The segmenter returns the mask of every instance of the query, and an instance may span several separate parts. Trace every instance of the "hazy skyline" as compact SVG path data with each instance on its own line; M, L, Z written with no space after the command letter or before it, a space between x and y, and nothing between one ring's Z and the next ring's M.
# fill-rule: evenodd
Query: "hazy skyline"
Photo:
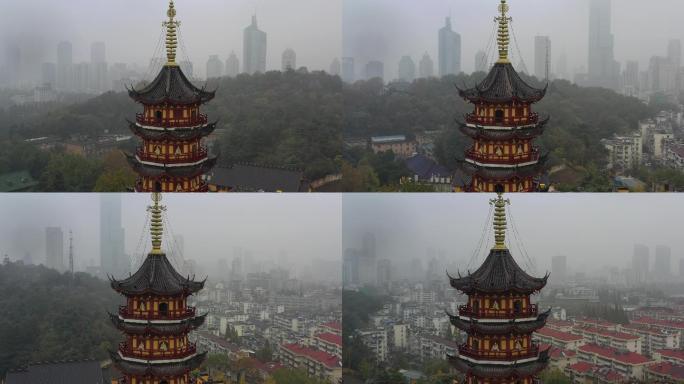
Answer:
M384 60L386 80L395 79L399 58L410 54L416 63L426 51L437 62L437 32L444 24L445 18L451 15L453 29L462 36L462 69L468 73L473 72L476 52L486 48L492 35L498 0L423 0L419 2L412 0L344 0L343 15L343 56L356 57L357 74L368 60ZM589 0L509 0L514 29L522 56L529 72L534 70L534 38L538 35L547 35L551 38L552 52L551 65L553 70L559 56L565 54L568 59L569 76L578 67L587 67L588 51ZM668 39L684 39L684 28L679 17L684 11L684 2L676 0L656 0L645 2L638 0L614 0L612 7L612 28L615 39L615 59L623 65L628 60L639 60L641 70L646 70L651 56L655 55L666 56ZM520 55L512 44L513 63L517 67Z
M184 240L184 258L194 260L205 267L214 268L218 259L226 259L230 265L236 246L248 250L258 260L270 260L293 268L293 272L309 268L315 259L341 263L341 199L340 195L255 194L233 195L204 194L200 195L180 194L163 195L163 204L167 206L167 215L171 228L165 227L162 248L169 253L169 234L182 235ZM24 250L31 252L34 264L44 263L45 227L60 226L65 234L65 259L69 230L73 230L76 265L99 265L99 194L50 194L32 193L28 194L5 194L0 202L0 254L9 253L12 259L22 259ZM147 214L146 207L151 204L149 194L122 194L122 224L125 230L126 252L139 261L151 248L149 230L143 231ZM142 236L143 248L138 246ZM288 260L282 260L284 254Z
M267 70L281 69L281 55L285 49L292 48L297 52L298 64L313 70L327 70L333 59L340 56L341 44L341 0L235 0L228 2L220 0L176 0L177 19L181 21L181 33L188 55L194 64L195 73L204 76L209 55L218 54L224 62L233 50L243 63L242 48L243 31L251 22L252 15L256 13L260 29L268 34ZM168 0L142 1L127 0L113 1L71 0L67 2L43 0L0 0L3 11L0 15L0 44L6 48L10 42L21 45L23 58L38 65L37 71L41 62L55 62L58 42L65 40L72 42L74 49L74 62L89 61L91 42L104 41L107 46L107 61L111 64L119 62L140 64L146 68L158 42L168 6ZM177 59L184 60L182 50ZM3 47L0 56L4 59L5 51Z
M627 267L631 265L634 244L643 244L649 246L652 264L656 245L671 246L673 267L684 257L684 241L681 236L680 219L684 213L684 196L664 194L510 194L505 197L511 200L511 210L516 227L525 249L536 265L537 275L551 269L551 258L558 255L566 255L570 269L590 271L606 266ZM455 263L464 272L481 237L493 194L447 194L407 195L347 194L342 197L343 225L343 248L359 248L364 233L370 232L376 235L378 259L386 258L397 261L417 258L427 263L426 252L429 248L446 251L448 264ZM516 243L510 218L507 236L513 256L523 266L528 264ZM490 233L470 268L475 269L484 259L493 244L493 234Z

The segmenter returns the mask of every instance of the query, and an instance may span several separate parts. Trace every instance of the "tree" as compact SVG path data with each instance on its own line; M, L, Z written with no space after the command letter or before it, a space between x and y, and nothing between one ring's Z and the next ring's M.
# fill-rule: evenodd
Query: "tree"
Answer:
M315 378L308 377L305 371L301 370L283 369L278 369L272 376L276 384L327 384L322 380Z
M543 383L548 384L571 384L572 382L564 373L557 368L548 369L543 372L540 376Z
M94 192L126 192L135 185L136 175L132 170L122 153L118 151L112 151L103 159L103 173L100 174L95 184Z

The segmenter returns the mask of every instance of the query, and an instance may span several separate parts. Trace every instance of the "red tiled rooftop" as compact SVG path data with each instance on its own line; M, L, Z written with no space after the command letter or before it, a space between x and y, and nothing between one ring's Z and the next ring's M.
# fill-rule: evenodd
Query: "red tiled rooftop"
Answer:
M342 337L338 335L331 333L327 332L325 333L321 333L316 335L316 338L320 338L321 340L341 346L342 344Z
M567 366L567 369L571 370L578 373L586 373L594 369L595 365L592 364L587 362L580 362Z
M563 320L549 319L547 322L547 326L564 327L572 327L574 323L571 321L567 320Z
M662 354L660 355L665 356L671 358L678 359L684 361L684 350L660 349L662 350L657 350L656 352Z
M591 325L595 327L617 327L618 325L619 324L599 319L589 318L581 318L576 320L576 323L584 323L588 325Z
M575 356L576 352L569 350L564 349L555 347L553 347L548 344L541 343L539 346L540 350L544 350L549 349L549 355L552 359L557 360L563 358L569 358Z
M613 338L627 341L630 340L638 340L639 336L634 335L626 333L610 331L603 330L603 329L586 326L584 327L575 327L575 329L590 333L601 335Z
M340 359L335 356L322 351L310 348L305 347L298 344L286 344L281 347L290 351L296 355L306 357L323 364L324 365L329 368L334 368L341 367L340 363Z
M540 335L550 337L559 340L567 342L583 340L582 336L556 330L547 327L543 327L535 332Z
M684 330L684 322L679 322L655 319L651 317L643 317L632 320L633 323L639 324L643 324L657 326L673 328L681 330Z
M662 363L658 363L645 368L649 371L662 375L666 375L677 380L684 380L684 366L676 365L669 363L664 362Z
M615 349L607 347L599 346L595 344L587 344L579 347L579 351L598 355L604 358L620 362L621 363L631 365L638 365L645 364L652 361L652 360L643 355L632 352L621 352Z

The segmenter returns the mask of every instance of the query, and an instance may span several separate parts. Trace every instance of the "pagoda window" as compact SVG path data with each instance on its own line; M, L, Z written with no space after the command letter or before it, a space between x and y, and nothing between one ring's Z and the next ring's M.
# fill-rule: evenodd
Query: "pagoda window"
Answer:
M516 349L514 350L518 350L518 351L522 349L522 344L520 340L521 339L516 339L514 348Z
M191 115L192 122L193 121L195 121L197 117L197 113L196 110L192 110Z
M474 300L473 305L473 312L477 314L479 311L479 300Z
M169 303L163 302L159 304L159 312L161 316L168 316L168 304Z
M157 145L155 145L154 148L154 154L156 155L160 155L162 151L161 148L161 146Z
M502 123L504 119L504 111L501 109L497 109L495 112L495 122L498 123Z
M498 157L502 157L503 155L503 147L499 146L496 146L495 149L495 153Z
M140 311L146 311L146 305L144 301L141 301L139 307Z
M520 154L524 153L524 148L523 144L518 144L517 149L517 153Z
M176 146L175 151L175 155L180 155L182 154L182 150L180 146Z
M499 310L500 309L499 306L498 300L494 300L493 299L491 308L495 310Z
M161 121L163 117L163 112L160 110L158 110L155 112L155 116L158 121Z
M163 352L167 352L168 350L168 345L166 341L161 341L159 348L159 350Z
M497 340L495 340L492 344L491 351L494 352L499 352L499 344Z
M522 301L520 300L515 300L513 304L514 310L514 314L518 315L519 314L522 312Z

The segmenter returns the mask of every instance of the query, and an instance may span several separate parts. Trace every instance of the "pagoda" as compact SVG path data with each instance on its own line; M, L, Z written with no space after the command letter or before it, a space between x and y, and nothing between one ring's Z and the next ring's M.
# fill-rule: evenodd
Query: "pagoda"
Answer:
M142 139L142 143L134 154L126 154L133 169L139 176L134 189L140 192L203 192L209 190L202 177L216 164L216 157L210 156L201 139L212 133L217 123L209 123L206 115L200 113L200 106L213 99L216 93L195 87L187 78L176 61L177 33L180 22L175 20L176 12L173 0L169 0L168 21L162 23L166 29L166 45L167 61L155 79L142 89L129 88L129 97L143 105L143 112L136 115L135 122L129 122L130 128L135 135Z
M500 16L495 19L498 23L498 49L499 59L493 66L485 79L473 88L459 91L460 96L475 106L473 113L465 115L465 121L458 122L461 132L473 139L473 144L466 152L461 168L468 177L462 186L465 191L474 192L494 192L497 185L503 185L505 192L531 192L540 190L540 177L544 170L545 156L540 156L540 150L534 143L535 138L541 135L549 118L532 112L531 106L545 97L546 89L537 89L527 84L514 69L508 57L509 43L509 24L512 19L506 15L509 9L506 0L501 0L499 7Z
M494 219L495 245L480 268L467 276L449 277L451 286L469 296L467 304L460 306L458 315L449 315L452 325L467 334L467 341L458 348L458 356L449 356L452 366L464 374L466 378L464 384L527 384L538 383L536 375L546 367L549 359L548 350L540 350L540 346L532 341L533 332L543 327L551 311L540 313L537 304L533 304L530 299L531 295L540 291L547 284L548 274L543 278L536 278L529 275L517 264L505 244L506 220L505 207L509 202L502 197L503 186L497 186L498 198L490 202L494 205Z
M165 208L160 205L161 194L153 193L153 205L148 208L151 213L150 226L152 249L137 272L124 280L117 280L110 276L111 287L126 298L126 305L120 307L117 314L110 314L111 322L125 335L125 341L119 344L118 350L110 353L113 364L123 376L116 381L121 384L193 384L190 372L199 367L207 353L198 353L195 345L188 340L188 333L203 324L206 314L198 316L194 307L188 306L187 301L189 296L203 289L204 281L198 282L182 276L174 268L161 248L162 240L162 212Z

